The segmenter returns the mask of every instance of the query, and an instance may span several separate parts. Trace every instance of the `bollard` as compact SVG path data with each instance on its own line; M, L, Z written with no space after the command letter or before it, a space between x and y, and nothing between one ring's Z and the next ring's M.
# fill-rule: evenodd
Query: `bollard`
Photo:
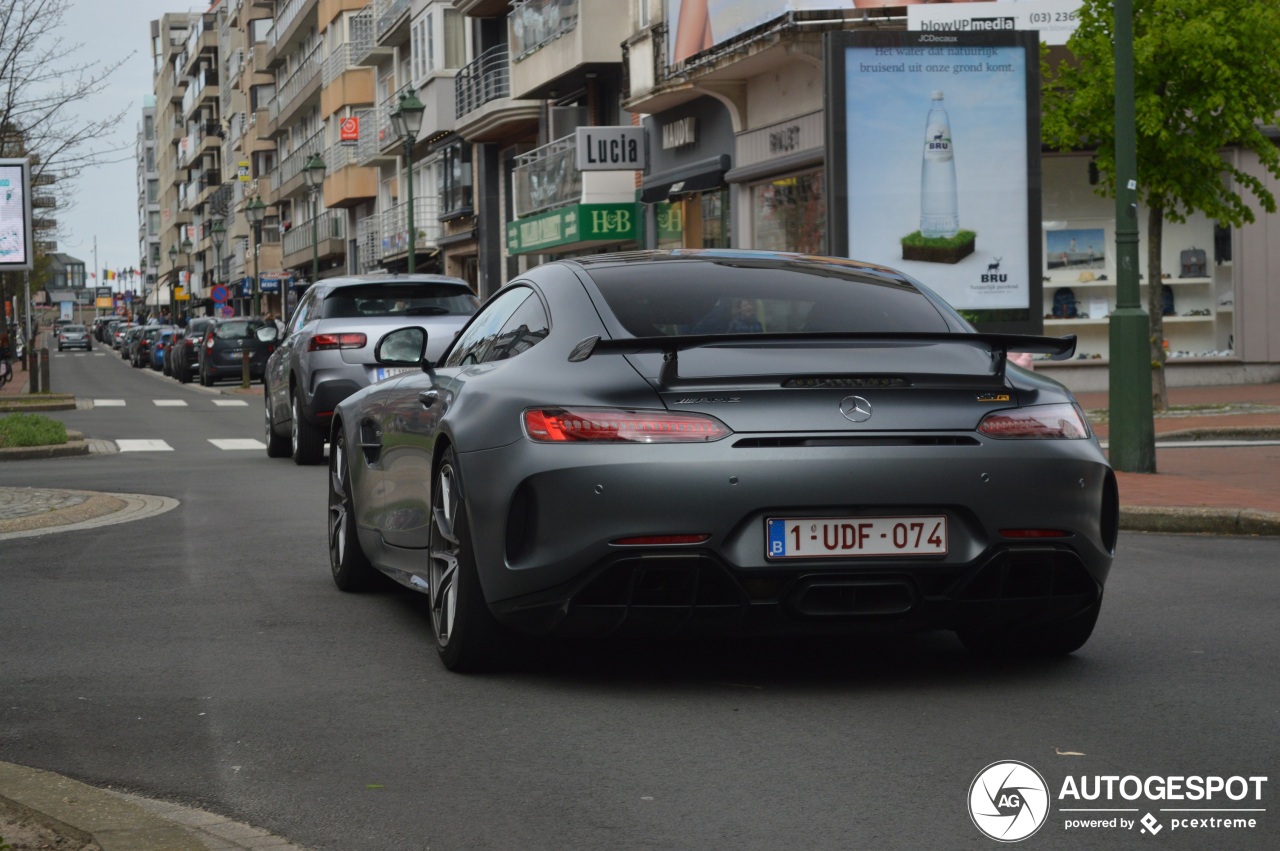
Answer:
M250 352L246 348L242 353L242 389L248 389L250 386Z
M51 389L49 369L50 369L49 358L49 352L47 347L39 350L39 369L40 393L50 393Z
M29 383L28 392L33 394L40 392L40 383L39 356L38 351L32 348L28 351L23 363L28 365L27 370L29 374Z

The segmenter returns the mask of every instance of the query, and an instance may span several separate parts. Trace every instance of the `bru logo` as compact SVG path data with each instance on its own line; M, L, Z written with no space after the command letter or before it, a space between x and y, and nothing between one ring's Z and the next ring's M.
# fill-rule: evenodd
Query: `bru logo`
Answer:
M981 274L981 282L986 283L1007 282L1008 278L1008 274L1001 274L999 271L1002 258L997 256L994 261L988 265L986 273Z
M1027 764L1016 761L1001 761L989 765L974 778L969 790L968 807L973 824L985 835L1000 842L1018 842L1030 836L1040 829L1049 814L1049 795L1047 785L1040 773Z

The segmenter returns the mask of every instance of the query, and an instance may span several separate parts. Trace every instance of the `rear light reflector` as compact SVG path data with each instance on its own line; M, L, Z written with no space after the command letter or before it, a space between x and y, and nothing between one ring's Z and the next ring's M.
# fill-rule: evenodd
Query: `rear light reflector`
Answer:
M732 434L730 429L714 417L687 413L590 408L572 409L547 408L526 410L523 417L526 432L533 441L552 443L585 442L638 443L686 443L715 441Z
M979 432L989 437L1001 439L1086 439L1089 435L1089 430L1084 416L1077 406L1065 403L1003 410L992 412L985 416L977 428Z
M341 333L337 334L317 334L312 336L308 345L308 351L340 349L361 348L366 346L367 336L362 333Z
M703 543L710 539L710 534L684 534L682 535L664 535L636 536L621 538L613 541L612 545L625 546L685 545Z
M215 342L214 338L211 334L205 342L206 350L212 350Z
M1068 537L1071 533L1065 530L1049 529L1001 529L1000 535L1007 538L1032 539Z

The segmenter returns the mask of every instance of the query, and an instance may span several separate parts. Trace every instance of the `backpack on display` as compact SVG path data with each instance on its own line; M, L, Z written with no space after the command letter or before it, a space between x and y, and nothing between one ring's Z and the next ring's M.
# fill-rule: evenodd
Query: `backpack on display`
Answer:
M1053 301L1052 314L1054 318L1078 318L1078 302L1071 288L1062 287L1055 290Z
M1180 252L1181 271L1180 277L1184 278L1195 277L1207 277L1207 255L1205 250L1193 247Z

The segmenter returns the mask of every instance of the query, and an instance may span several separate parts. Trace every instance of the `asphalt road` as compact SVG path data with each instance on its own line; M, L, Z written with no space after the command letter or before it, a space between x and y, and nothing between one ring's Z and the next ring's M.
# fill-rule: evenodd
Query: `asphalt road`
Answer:
M1098 630L1083 652L1055 662L992 663L974 659L949 635L823 643L636 644L556 649L516 671L490 676L450 676L433 656L425 601L405 591L344 595L330 581L325 550L325 470L266 458L264 450L222 449L209 440L262 440L262 408L214 406L229 397L128 367L119 357L70 356L53 359L55 389L124 403L57 415L93 439L163 440L174 449L4 464L2 483L165 495L181 501L178 509L134 523L0 542L0 759L218 812L316 849L889 848L994 848L971 822L966 805L974 775L997 760L1021 760L1040 770L1055 799L1067 776L1266 776L1261 801L1116 801L1124 818L1230 815L1161 813L1162 808L1250 807L1257 828L1229 830L1064 829L1073 802L1058 800L1028 848L1279 848L1280 668L1280 540L1123 535Z

